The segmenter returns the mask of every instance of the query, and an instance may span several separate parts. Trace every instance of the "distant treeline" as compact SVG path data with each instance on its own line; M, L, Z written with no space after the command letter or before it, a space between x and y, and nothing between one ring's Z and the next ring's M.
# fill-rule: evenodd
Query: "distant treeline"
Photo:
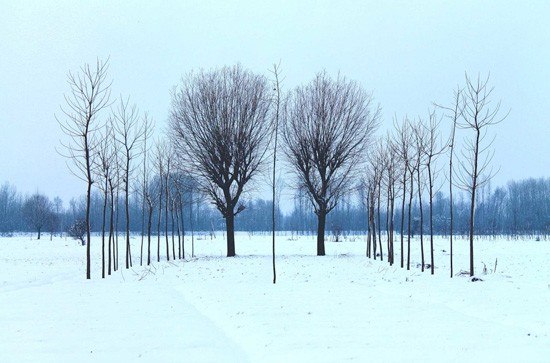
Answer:
M530 179L509 182L506 187L493 188L489 185L483 188L478 195L475 219L477 234L489 236L504 235L527 235L546 238L550 235L550 178ZM25 196L18 192L15 186L5 183L0 188L0 234L9 235L14 232L37 232L37 219L42 233L58 234L66 231L74 221L82 218L85 210L84 198L69 200L68 207L64 207L62 202L58 197L51 200L45 196L37 199L37 195ZM344 198L327 217L327 232L334 237L352 232L366 232L368 224L367 208L358 195ZM225 229L225 222L220 213L202 198L194 197L190 194L184 200L182 212L183 224L187 234L192 230L205 232L216 231ZM317 221L305 194L297 194L293 201L294 207L291 213L286 215L277 208L277 231L292 231L303 234L316 233ZM236 217L236 230L245 231L271 231L271 219L272 201L258 199L249 201L245 205L245 210ZM437 192L434 199L434 233L441 235L449 234L449 199L443 192ZM463 194L459 194L454 203L456 235L468 235L468 198ZM137 195L130 199L130 228L135 233L142 233L142 204ZM91 221L93 232L100 232L101 226L103 201L100 193L94 193L92 199ZM118 230L123 232L125 224L123 199L121 197L118 203ZM420 228L418 203L413 208L412 230L417 234ZM382 208L378 225L385 232L388 223L386 211ZM402 217L398 209L393 217L397 222ZM161 219L161 234L164 230L165 222L162 214ZM41 209L31 208L32 204L42 203ZM427 223L425 219L424 231L427 231ZM157 233L156 222L152 229ZM158 217L155 210L154 221ZM171 229L171 220L167 222Z

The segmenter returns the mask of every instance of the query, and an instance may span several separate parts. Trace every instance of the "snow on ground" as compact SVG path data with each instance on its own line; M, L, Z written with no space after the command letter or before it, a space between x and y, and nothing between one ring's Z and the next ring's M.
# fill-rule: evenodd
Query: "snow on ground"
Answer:
M256 362L412 361L547 362L550 353L550 243L530 240L480 240L476 242L476 268L481 281L472 283L467 276L448 277L448 241L442 237L436 240L436 276L416 268L420 258L417 238L413 242L411 271L399 267L399 249L396 245L396 266L365 258L365 237L348 237L345 242L327 242L327 256L316 258L314 236L291 238L290 234L277 236L277 285L272 284L270 235L239 233L236 238L237 258L226 258L223 232L214 239L199 236L195 242L196 257L139 267L139 237L132 238L134 266L131 270L122 269L103 281L100 277L99 238L92 240L93 264L92 281L85 281L85 247L70 239L60 238L36 240L29 236L0 238L0 362L38 361L43 362L127 361ZM458 239L455 246L455 271L468 268L467 240ZM190 241L186 238L186 253L190 252ZM482 274L484 263L488 274ZM498 262L494 273L495 258Z

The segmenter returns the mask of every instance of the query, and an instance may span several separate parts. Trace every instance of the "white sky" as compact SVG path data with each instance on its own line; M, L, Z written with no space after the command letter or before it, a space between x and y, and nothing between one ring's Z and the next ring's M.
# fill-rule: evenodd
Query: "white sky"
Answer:
M510 179L550 176L550 126L550 20L550 2L542 1L425 1L421 2L357 1L127 1L113 5L111 1L0 1L0 184L7 180L24 193L40 191L52 197L59 195L65 201L86 191L82 183L68 172L64 159L54 151L63 136L54 118L68 89L65 76L69 70L77 70L83 63L110 56L110 75L113 80L113 95L129 95L142 111L148 111L162 127L169 110L169 91L188 70L241 63L252 70L266 74L272 64L281 60L287 89L309 80L323 67L331 74L341 73L373 91L375 99L383 107L383 124L390 125L393 117L425 115L432 102L450 103L453 88L463 81L465 70L472 75L491 73L491 83L495 88L495 102L501 99L504 111L512 109L508 119L494 129L497 134L495 162L501 169L493 184L502 185Z

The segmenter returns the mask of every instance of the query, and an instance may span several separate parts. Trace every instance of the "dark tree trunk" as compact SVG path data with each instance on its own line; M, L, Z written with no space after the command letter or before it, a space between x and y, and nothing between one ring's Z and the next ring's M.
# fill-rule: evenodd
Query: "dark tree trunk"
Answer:
M41 227L38 227L37 230L38 234L37 239L40 240L41 236Z
M372 242L373 249L372 250L373 256L376 261L377 257L377 242L376 225L375 210L375 206L374 199L372 199L371 202L371 212L370 214L371 216Z
M387 244L387 260L390 264L391 266L391 258L390 254L391 254L390 233L389 227L390 225L389 219L390 215L390 201L391 193L390 188L389 186L387 191L386 206L386 230L387 236L386 234Z
M428 168L429 190L429 208L430 230L430 260L431 274L434 275L434 250L433 237L434 233L433 228L433 184L431 168L430 163L428 163Z
M158 212L157 227L157 262L160 262L160 248L161 232L160 227L161 229L162 208L162 177L160 174L159 179L159 200L158 198L159 204Z
M451 146L451 154L449 166L449 178L450 206L450 277L452 278L454 273L453 270L453 233L454 235L453 227L454 223L453 204L453 196L452 173L452 162L453 154L452 156L453 150Z
M421 269L422 273L424 271L425 263L424 244L423 237L423 215L422 194L421 182L420 173L420 166L417 170L417 174L418 182L417 186L419 202L420 224L420 233L419 231L420 236L421 256Z
M169 248L169 237L168 233L169 203L169 175L168 177L169 170L167 170L167 172L165 182L165 232L166 252L167 261L170 261Z
M405 169L403 176L403 183L402 181L403 191L401 209L401 217L400 236L401 252L400 256L401 268L405 267L404 266L404 231L405 211L406 189L406 171Z
M407 248L407 270L410 270L410 261L411 241L411 235L412 219L411 221L412 213L412 204L414 192L414 171L411 171L410 186L410 192L408 204L408 227Z
M114 198L112 186L110 183L110 215L109 230L108 251L108 275L111 275L112 270L111 269L112 262L113 242L114 217Z
M173 260L175 260L175 233L174 216L175 208L171 208L170 215L171 213L171 236L172 244Z
M182 249L181 238L180 221L181 215L180 217L178 205L177 204L174 208L176 228L177 233L178 245L178 258L182 260Z
M149 208L148 214L147 231L147 244L148 242L147 249L147 265L150 265L151 261L151 240L152 220L153 212L153 208L152 204Z
M229 211L226 216L225 220L226 220L227 245L227 257L233 257L237 254L235 252L234 219L235 217L233 211Z
M126 268L129 269L132 265L130 239L130 225L129 202L129 183L127 180L126 184L125 193L125 215L126 219L125 223L126 235Z
M371 259L371 254L372 248L371 250L372 232L372 225L371 220L372 214L370 208L370 191L367 190L367 257Z
M182 241L182 258L185 259L185 227L184 220L183 205L183 201L182 204L180 206L181 227Z
M389 226L390 234L390 241L391 255L390 253L391 259L391 265L395 264L394 263L394 211L395 203L394 186L392 186L392 194L390 202L390 228Z
M105 183L104 200L102 216L102 253L101 251L102 259L102 278L105 278L105 237L106 215L108 197L107 180L106 178Z
M478 166L479 147L480 137L480 130L476 128L476 140L474 146L475 147L474 154L474 170L472 176L471 198L470 213L469 229L470 255L470 276L474 276L474 236L475 232L474 230L475 204L476 192L477 188Z
M90 182L91 178L91 174L89 162L89 156L88 149L86 146L86 162L88 177L88 181L86 199L86 209L85 222L87 227L86 230L86 245L87 243L86 250L86 278L91 280L91 256L90 243L91 239L90 226L90 215L91 191L92 183Z
M326 219L326 214L327 214L326 210L325 210L321 208L317 213L318 219L317 242L317 255L320 256L325 256L325 246L324 239L325 235Z
M116 206L115 227L115 238L114 243L115 241L114 250L114 271L118 270L119 266L119 243L118 245L119 236L119 191L117 187L116 197L115 208Z
M381 200L381 184L378 184L377 188L378 188L377 212L378 230L378 239L380 254L380 260L383 261L382 237L381 234L382 227L381 226L381 216L380 212Z

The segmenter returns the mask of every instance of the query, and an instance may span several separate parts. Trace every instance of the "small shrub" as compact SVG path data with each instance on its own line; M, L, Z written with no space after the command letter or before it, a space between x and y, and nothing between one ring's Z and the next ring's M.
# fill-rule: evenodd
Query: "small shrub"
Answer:
M79 219L78 219L70 226L67 232L69 236L73 238L74 239L79 240L83 246L86 244L84 237L86 233L86 225L85 220Z

